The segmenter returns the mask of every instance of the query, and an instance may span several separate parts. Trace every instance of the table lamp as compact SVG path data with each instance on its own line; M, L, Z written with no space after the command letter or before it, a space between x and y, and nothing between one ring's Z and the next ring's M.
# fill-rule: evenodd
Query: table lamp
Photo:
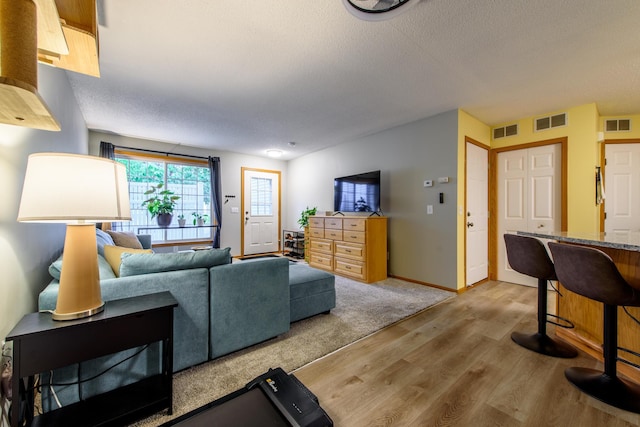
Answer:
M53 320L70 320L91 316L102 311L104 307L100 289L95 226L94 222L131 220L126 170L123 164L107 159L93 156L60 153L38 153L29 155L18 216L19 222L67 223L61 274L56 308L53 312Z

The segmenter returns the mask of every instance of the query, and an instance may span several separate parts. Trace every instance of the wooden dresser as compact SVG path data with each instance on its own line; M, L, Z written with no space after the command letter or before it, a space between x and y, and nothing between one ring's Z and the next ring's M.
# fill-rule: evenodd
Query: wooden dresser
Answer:
M368 283L376 282L387 278L387 217L341 216L311 216L309 220L309 264L313 267L322 269L357 280Z

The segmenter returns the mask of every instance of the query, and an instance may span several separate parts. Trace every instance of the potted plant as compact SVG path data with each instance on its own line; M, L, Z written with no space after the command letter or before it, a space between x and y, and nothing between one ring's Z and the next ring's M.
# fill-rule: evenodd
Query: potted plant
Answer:
M317 207L309 208L307 205L306 209L301 212L301 215L297 222L300 224L301 228L307 228L308 226L309 217L316 214L317 212Z
M181 215L178 215L178 219L179 227L185 227L186 223L186 219L185 219L183 214L179 214Z
M307 206L301 213L300 217L297 222L298 222L300 226L304 229L304 258L306 262L309 262L309 255L308 246L309 232L308 228L309 224L309 217L317 213L317 207L310 208Z
M206 214L200 214L196 212L192 212L193 220L193 225L202 226L206 223L208 219L208 215Z
M181 196L176 196L173 192L167 189L163 189L164 183L160 183L147 190L144 194L150 197L142 203L142 207L147 207L152 219L157 216L157 222L160 227L167 227L171 224L173 211L175 207L176 202Z

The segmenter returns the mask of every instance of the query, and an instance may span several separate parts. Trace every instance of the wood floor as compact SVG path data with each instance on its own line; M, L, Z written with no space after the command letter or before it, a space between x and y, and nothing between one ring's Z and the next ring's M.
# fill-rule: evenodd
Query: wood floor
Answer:
M602 426L640 426L640 415L613 408L581 393L564 378L564 369L571 366L582 366L602 369L602 364L583 353L576 359L558 359L540 355L522 348L510 340L511 331L536 331L537 289L500 282L489 282L301 368L294 373L319 399L321 405L338 427L375 426Z

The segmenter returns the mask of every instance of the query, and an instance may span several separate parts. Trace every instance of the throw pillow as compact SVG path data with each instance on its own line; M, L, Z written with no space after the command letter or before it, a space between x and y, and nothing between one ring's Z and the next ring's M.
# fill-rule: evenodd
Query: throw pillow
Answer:
M114 242L115 246L137 249L143 249L142 245L134 233L130 232L120 232L109 230L106 231L112 238Z
M96 227L96 232L97 250L99 255L104 256L104 245L116 245L111 237L111 236L104 231Z
M116 277L111 266L102 255L98 255L98 260L99 276L100 280L115 278ZM60 280L62 268L62 261L63 257L61 254L60 257L50 265L48 270L51 276L55 279Z
M104 249L105 255L106 260L110 265L116 277L120 277L120 273L121 261L122 254L129 253L141 254L144 253L151 254L153 253L151 249L135 249L117 246L105 245Z
M123 254L120 269L120 276L122 277L161 272L199 268L209 268L218 265L227 264L231 263L230 248L223 249L214 249L192 252L166 253L157 253L145 254L141 253L131 254Z

